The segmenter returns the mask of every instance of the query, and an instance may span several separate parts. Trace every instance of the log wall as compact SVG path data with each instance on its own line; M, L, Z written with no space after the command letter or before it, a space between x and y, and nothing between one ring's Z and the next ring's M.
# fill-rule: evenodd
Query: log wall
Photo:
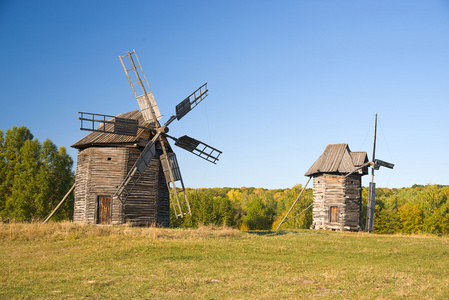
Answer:
M76 178L74 217L74 221L78 223L97 224L98 196L112 196L115 192L123 180L125 170L126 148L122 147L91 147L83 150L79 150L78 155ZM112 224L119 223L117 211L117 203L113 200L111 204L112 208Z
M313 178L313 222L311 226L312 229L324 229L347 230L360 230L360 214L361 192L361 175L354 175L346 178L342 175L322 174ZM334 206L338 208L338 221L330 223L330 208Z

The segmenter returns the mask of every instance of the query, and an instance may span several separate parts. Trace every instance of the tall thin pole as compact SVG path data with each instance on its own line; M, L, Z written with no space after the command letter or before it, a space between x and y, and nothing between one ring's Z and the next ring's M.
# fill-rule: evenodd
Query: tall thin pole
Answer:
M372 160L374 163L375 159L375 155L376 141L377 125L377 113L375 113L375 119L374 132L373 147L373 151ZM374 167L373 169L372 167L371 182L373 182L374 178Z
M368 202L367 209L366 230L366 231L370 232L373 231L374 218L375 202L375 193L374 172L375 151L376 145L377 121L377 114L376 112L375 117L374 133L373 146L373 153L372 157L371 174L371 181L369 185Z

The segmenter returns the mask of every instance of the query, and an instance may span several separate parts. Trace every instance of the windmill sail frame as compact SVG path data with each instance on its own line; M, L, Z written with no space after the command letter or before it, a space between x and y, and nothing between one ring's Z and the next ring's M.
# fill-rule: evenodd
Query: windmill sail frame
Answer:
M204 98L208 96L207 83L202 85L176 106L176 115L171 116L167 122L162 126L160 124L161 115L135 51L135 50L119 57L129 83L132 89L146 123L152 123L155 128L153 130L155 134L151 141L147 144L139 157L118 189L114 196L120 199L123 205L139 179L143 174L151 161L156 154L154 149L156 142L160 143L163 153L160 157L168 189L176 199L176 203L172 202L176 217L182 217L186 214L192 215L184 185L176 158L175 153L166 150L170 147L167 139L168 125L176 119L180 120L183 117L201 102ZM206 160L215 164L222 152L195 139L190 138L187 144L186 137L181 137L181 145L185 148L189 146L190 152ZM181 184L183 193L186 202L180 202L175 184L178 180ZM126 68L124 58L128 58L132 67ZM140 87L142 93L140 96L137 92L135 86ZM182 203L186 204L188 212L184 212ZM130 74L134 74L137 81L133 82ZM134 60L133 55L137 62L137 66ZM192 143L195 147L191 149ZM202 149L197 147L201 145Z

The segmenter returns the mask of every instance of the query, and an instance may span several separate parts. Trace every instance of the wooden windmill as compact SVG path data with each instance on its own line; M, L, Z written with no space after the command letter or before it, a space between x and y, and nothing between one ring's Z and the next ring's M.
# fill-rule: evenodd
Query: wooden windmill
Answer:
M369 193L366 226L365 230L369 231L373 231L375 193L374 170L378 170L381 166L393 169L394 165L375 158L376 137L377 125L377 113L375 116L375 123L373 153L373 157L372 161L368 161L366 152L351 152L347 144L332 144L328 145L323 153L305 174L309 179L297 198L286 215L276 228L279 229L282 224L298 217L313 206L313 221L311 228L316 229L353 230L353 231L362 230L361 223L362 199L361 194L362 188L361 184L362 180L362 176L368 174L368 167L371 166L372 170L371 181L369 187ZM299 199L312 177L313 179L313 203L311 204L299 214L292 218L286 219Z
M75 190L75 222L120 224L126 222L145 224L153 223L168 227L167 217L168 213L166 190L169 190L172 195L171 199L176 218L192 214L175 153L172 150L167 138L173 139L175 145L215 164L222 152L202 142L185 135L179 138L168 135L168 127L175 119L179 120L194 108L208 95L207 82L196 90L176 106L176 114L170 117L163 125L159 123L161 115L135 51L119 57L124 70L141 111L134 111L116 116L80 112L81 129L93 132L72 146L79 149L76 184L80 191ZM91 183L86 183L101 176L105 177L102 181L98 179ZM152 200L155 205L147 206ZM83 155L88 149L92 152Z

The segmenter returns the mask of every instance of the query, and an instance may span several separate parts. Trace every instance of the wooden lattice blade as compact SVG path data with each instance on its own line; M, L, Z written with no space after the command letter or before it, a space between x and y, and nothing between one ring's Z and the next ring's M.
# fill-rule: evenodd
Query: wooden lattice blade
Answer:
M130 85L138 103L143 116L146 123L156 123L156 126L159 127L158 120L160 120L161 116L145 75L138 59L135 49L133 52L129 52L123 56L119 56L122 65Z
M191 137L185 135L178 139L174 139L175 141L175 145L192 153L206 160L215 164L219 157L222 152L221 151Z
M125 118L121 118L107 115L90 113L80 112L79 120L81 121L81 125L80 129L87 131L93 131L121 135L136 136L139 127L138 120L134 119Z
M171 152L166 152L160 156L161 162L166 180L167 185L172 195L172 204L174 212L176 217L183 217L187 214L191 215L191 211L186 192L184 186L178 162L177 161L175 153ZM175 182L181 183L181 188L183 195L180 200Z
M161 119L161 114L159 110L153 95L152 92L147 92L147 97L144 95L139 96L136 98L143 116L145 122L151 123L154 122L151 111L150 104L151 102L151 105L158 121Z
M169 182L182 180L182 179L178 163L176 157L175 153L171 152L169 152L169 153L161 155L161 163L163 168L167 183Z
M205 98L209 95L207 93L208 91L207 86L207 82L201 86L185 99L179 103L176 107L176 118L179 120L189 112L195 107Z
M374 162L375 165L384 167L392 169L394 168L394 164L390 163L377 159L375 159Z

